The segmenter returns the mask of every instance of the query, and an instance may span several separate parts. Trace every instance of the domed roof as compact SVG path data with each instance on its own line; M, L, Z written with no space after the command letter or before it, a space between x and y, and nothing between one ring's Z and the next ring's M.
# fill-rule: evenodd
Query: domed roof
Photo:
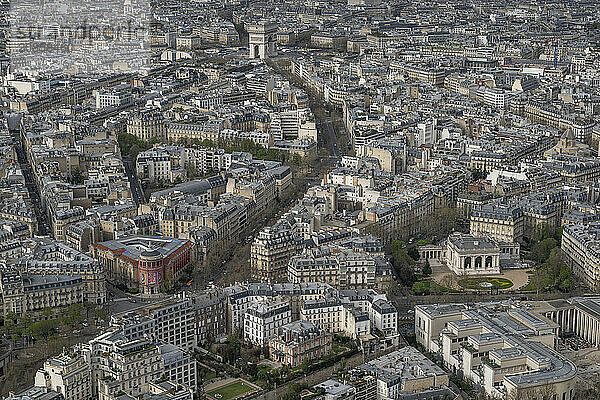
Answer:
M140 256L144 258L150 258L159 257L161 253L156 250L146 250L141 253Z

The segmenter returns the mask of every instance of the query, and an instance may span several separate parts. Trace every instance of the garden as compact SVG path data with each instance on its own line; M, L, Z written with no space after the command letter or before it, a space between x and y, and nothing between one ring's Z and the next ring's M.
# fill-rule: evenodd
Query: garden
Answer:
M513 282L505 278L497 277L470 277L468 278L463 278L458 281L458 284L462 287L466 289L475 290L479 290L492 288L496 288L501 290L505 290L510 288L513 286Z

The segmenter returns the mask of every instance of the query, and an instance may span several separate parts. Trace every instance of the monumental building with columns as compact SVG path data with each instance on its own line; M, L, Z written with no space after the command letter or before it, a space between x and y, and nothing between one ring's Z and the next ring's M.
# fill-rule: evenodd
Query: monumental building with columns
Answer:
M538 313L560 325L559 335L565 337L573 335L585 340L592 346L600 347L600 297L577 297L575 298L550 300L548 301L530 302L534 307L535 312Z
M516 243L500 242L486 236L474 236L469 234L459 233L452 233L442 245L433 245L419 246L420 259L429 260L433 259L446 264L456 275L479 275L500 274L502 266L514 266L518 260L520 251L520 246Z
M439 356L447 369L482 388L489 397L496 399L527 399L542 398L539 393L551 393L548 398L569 400L573 400L576 383L577 366L555 350L559 335L560 325L533 309L533 305L510 301L469 304L446 304L416 305L415 310L415 333L417 341L428 351Z

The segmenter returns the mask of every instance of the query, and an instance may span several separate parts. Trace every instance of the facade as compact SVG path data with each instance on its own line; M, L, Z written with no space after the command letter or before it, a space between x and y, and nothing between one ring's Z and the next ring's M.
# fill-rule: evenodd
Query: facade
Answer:
M561 299L535 302L531 302L535 312L543 316L560 325L560 335L563 337L574 335L588 342L593 346L600 346L600 298L596 297L577 297L575 298Z
M160 379L164 373L164 363L157 345L151 341L143 338L130 340L116 329L100 335L86 344L80 345L79 351L90 365L92 384L92 397L104 400L114 399L120 392L136 397L148 392L150 384Z
M470 219L470 233L474 236L487 236L500 242L514 242L519 240L523 235L523 212L518 206L504 205L491 203L491 204L476 205L472 208Z
M131 116L127 122L127 133L137 137L143 141L147 142L152 139L160 141L167 141L167 127L165 119L160 112L153 110L145 110Z
M40 311L47 307L52 308L65 307L72 304L83 303L84 299L84 292L85 284L80 276L73 277L62 275L25 275L13 270L14 271L4 271L0 272L0 290L2 294L3 302L3 315L13 312L20 316L23 316L35 311Z
M304 360L312 361L317 360L329 353L331 349L332 339L331 335L322 331L316 326L309 322L303 321L296 321L280 327L277 335L269 340L269 353L271 359L294 368L302 364Z
M21 258L17 260L15 267L19 272L35 275L62 275L81 278L83 285L83 300L89 302L100 305L106 302L106 290L105 271L98 261L87 253L62 243L47 239L33 239L23 244L26 249Z
M218 290L210 289L203 293L195 293L192 297L193 308L196 316L196 338L198 344L204 344L222 337L226 334L226 302L224 294Z
M600 287L600 222L595 221L587 224L568 224L563 227L561 243L561 247L566 263L572 267L573 272L585 286L596 289Z
M111 316L111 325L120 327L126 336L133 339L149 336L158 342L170 344L187 351L193 351L196 346L196 315L191 298L181 298L174 297L149 305L140 307L128 312Z
M158 344L159 350L162 359L166 377L169 380L185 386L190 389L195 393L197 390L197 365L193 353L187 352L183 350L179 347L171 344Z
M244 315L244 339L253 344L263 347L268 345L270 339L276 336L279 328L291 322L291 309L289 301L282 297L274 297L255 302L249 306Z
M245 285L235 285L224 289L227 311L228 332L245 331L245 316L248 309L254 305L269 299L284 297L291 304L292 321L300 320L309 322L323 330L333 334L343 334L353 338L363 338L371 333L371 327L376 328L387 336L394 337L398 331L398 321L397 310L387 299L386 294L381 294L372 289L363 289L337 290L327 284L316 282L296 284L287 283L283 284L252 283Z
M92 385L90 375L90 367L83 357L77 354L65 352L56 357L48 359L36 374L34 385L37 387L47 388L63 395L65 400L83 400L92 399Z
M457 233L449 236L447 240L446 249L446 263L453 272L458 275L477 275L500 274L500 246L493 240L483 236L476 237Z
M91 249L92 255L100 261L108 278L136 289L145 294L158 294L165 285L169 285L177 281L181 276L183 270L190 263L192 242L188 240L143 236L131 236L125 238L99 243L94 243Z
M334 248L323 246L322 247L309 250L300 255L292 257L288 265L288 281L292 283L313 282L323 282L340 289L374 288L376 284L376 261L374 257L368 254L347 249Z
M287 274L287 267L289 259L296 254L301 245L301 241L296 237L292 233L288 228L283 226L279 227L276 226L263 229L258 235L252 244L251 249L251 269L253 278L265 281L276 281L283 280Z

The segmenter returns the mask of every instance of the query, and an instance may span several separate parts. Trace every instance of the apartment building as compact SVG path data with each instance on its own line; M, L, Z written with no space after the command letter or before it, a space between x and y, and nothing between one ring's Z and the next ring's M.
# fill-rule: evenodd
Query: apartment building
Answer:
M55 391L63 395L65 400L87 400L93 398L92 391L92 383L90 375L90 366L82 355L64 351L60 355L47 359L44 364L36 373L34 382L34 386L45 388Z
M294 368L302 364L306 360L311 361L320 359L331 351L332 335L322 331L312 323L304 321L295 321L279 328L278 334L269 340L269 350L270 358L275 361Z
M122 392L135 397L148 392L150 384L160 379L164 373L164 364L158 346L151 341L143 338L130 340L117 330L111 330L78 347L78 351L82 354L90 366L92 383L92 397L104 400L111 399Z
M82 279L83 300L98 305L106 303L106 288L105 273L103 268L98 261L86 253L50 239L32 239L22 244L24 251L23 255L14 266L21 274L46 275L62 275Z
M315 282L323 282L339 289L362 288L374 288L376 284L376 259L371 255L347 249L324 246L310 249L300 255L292 257L288 265L288 281L292 283Z
M83 303L84 299L84 289L85 285L82 278L77 276L53 275L42 275L22 274L16 271L5 270L0 273L0 290L3 302L2 307L2 311L5 318L8 313L13 312L20 316L26 315L36 311L40 311L47 307L52 308L66 307L72 304Z
M268 346L269 340L277 335L279 328L291 322L291 308L289 300L281 296L277 296L256 301L247 308L244 315L244 339L253 344L262 347Z
M143 110L132 115L127 122L127 133L137 137L143 141L147 142L152 139L163 141L167 141L167 124L163 116L159 111L153 110Z
M471 212L470 221L470 233L474 236L487 236L501 242L515 242L522 238L523 234L523 211L518 206L512 205L506 205L498 203L490 203L474 206Z
M585 286L595 289L600 287L600 222L594 221L587 224L568 224L563 227L561 242L561 248L566 262L572 269L574 274Z
M256 279L273 282L284 279L287 275L287 266L289 261L292 256L297 254L303 242L284 224L267 227L260 231L251 246L251 268L252 276Z
M195 394L197 390L197 364L193 353L187 352L177 346L170 344L159 344L158 347L163 363L166 378L170 381L184 386L192 390Z
M196 337L197 343L201 345L222 337L226 334L227 323L226 316L226 299L221 291L210 289L205 292L195 293L192 297L193 308L196 316Z
M126 313L116 314L111 317L111 325L120 327L128 338L135 339L148 336L159 342L170 344L187 351L193 351L197 344L196 333L196 315L191 298L172 297L149 305L142 306Z

